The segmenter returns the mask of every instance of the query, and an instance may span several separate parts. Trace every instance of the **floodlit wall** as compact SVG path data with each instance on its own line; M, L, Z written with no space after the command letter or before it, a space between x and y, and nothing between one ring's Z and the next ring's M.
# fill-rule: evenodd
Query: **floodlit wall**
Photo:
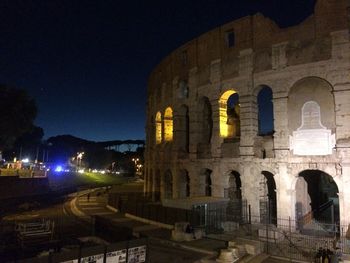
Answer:
M236 171L240 174L242 198L250 205L253 214L259 215L261 210L258 192L263 170L271 173L276 186L277 217L296 218L295 205L298 198L306 193L296 193L296 180L301 172L307 170L320 170L333 177L338 187L340 221L344 222L348 220L345 215L350 213L350 136L350 77L349 2L345 0L317 0L314 14L298 25L281 29L274 22L260 14L239 19L212 30L184 44L162 60L149 76L146 132L148 138L154 138L156 128L151 120L156 118L157 111L165 113L167 108L171 107L174 118L172 125L173 139L156 143L147 138L145 156L146 160L145 189L151 196L159 177L163 178L168 169L172 175L172 200L191 200L205 195L202 170L211 170L210 198L224 198L229 187L228 178L229 171ZM257 98L259 92L264 85L272 89L273 115L273 133L263 136L259 135L258 105ZM234 132L228 119L227 100L234 93L239 94L239 132L239 136L232 136ZM184 155L183 143L185 136L181 116L184 104L188 112L188 146ZM228 45L227 34L234 32L234 43ZM162 125L168 125L164 117ZM184 170L188 179L184 180ZM163 183L159 191L164 191ZM312 124L320 121L321 125Z

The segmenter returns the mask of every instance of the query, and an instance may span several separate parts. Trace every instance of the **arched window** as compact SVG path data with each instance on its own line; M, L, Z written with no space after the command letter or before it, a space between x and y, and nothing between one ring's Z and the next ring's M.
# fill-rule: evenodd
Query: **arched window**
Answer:
M155 120L156 127L155 128L156 144L160 144L162 141L162 120L161 113L159 112L157 112Z
M181 99L188 98L188 93L189 93L187 81L182 80L179 82L179 86L178 97Z
M273 108L272 95L272 91L270 87L266 86L262 86L262 88L259 92L257 97L258 107L258 134L261 135L272 135L274 131L274 121Z
M164 116L164 140L168 142L173 140L173 110L169 107L167 108L166 108Z
M211 175L212 171L208 169L205 172L205 196L212 196L212 184Z
M231 138L240 136L240 110L239 97L238 93L233 90L227 90L220 98L219 103L220 125L220 136L223 138Z

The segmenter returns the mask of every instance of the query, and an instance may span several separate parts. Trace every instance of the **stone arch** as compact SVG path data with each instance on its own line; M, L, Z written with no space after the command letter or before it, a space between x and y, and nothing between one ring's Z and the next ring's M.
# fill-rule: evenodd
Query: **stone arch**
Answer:
M163 197L166 199L172 199L173 197L173 178L172 174L170 170L166 170L163 177L163 189L164 193Z
M258 135L262 136L265 135L272 135L274 132L274 120L273 103L272 98L273 100L273 92L271 88L269 86L265 85L260 85L257 90L258 91L256 96L257 100L258 118Z
M229 199L228 204L226 210L226 214L227 220L239 222L241 220L242 212L242 194L241 190L242 184L239 172L233 170L228 173L228 186L225 190L225 197Z
M171 107L167 107L165 110L164 117L164 140L167 142L169 142L173 140L173 111Z
M158 111L156 114L155 121L155 134L156 144L160 144L162 141L162 117L161 112Z
M233 90L226 90L221 96L219 100L219 108L220 136L223 138L232 138L240 136L240 111L239 96L237 92Z
M274 175L270 172L266 171L262 171L261 174L259 185L259 200L260 218L260 222L263 223L273 224L277 225L277 206L276 185L276 181L275 183Z
M189 94L189 92L188 81L186 80L181 80L179 81L178 90L178 98L183 99L188 98Z
M212 196L212 170L205 168L206 169L202 169L200 173L200 178L201 194L205 196Z
M303 229L314 220L318 221L320 223L325 223L330 224L339 223L340 219L339 202L339 196L338 198L339 189L337 184L333 177L327 173L321 170L317 170L307 169L299 172L297 179L295 182L295 214L298 221L298 226L301 230Z
M178 113L177 132L176 130L178 148L180 152L188 153L189 151L189 113L188 106L186 105L182 105L179 109Z
M334 134L336 126L335 123L335 105L333 93L332 94L333 89L332 85L324 79L317 77L307 77L297 81L290 89L288 95L288 120L289 134L292 135L293 131L296 131L302 124L302 108L304 104L310 101L316 102L320 107L321 122L327 129L331 129Z
M187 170L184 169L179 171L178 182L178 186L179 198L183 198L190 197L191 191L190 183L190 179L189 174Z

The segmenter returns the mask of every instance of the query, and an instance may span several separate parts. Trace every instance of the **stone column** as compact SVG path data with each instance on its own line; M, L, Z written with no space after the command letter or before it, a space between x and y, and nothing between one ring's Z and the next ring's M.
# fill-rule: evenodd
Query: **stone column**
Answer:
M188 82L189 90L189 103L188 107L189 111L189 121L190 119L189 128L189 155L190 159L196 159L197 157L197 148L199 133L199 129L198 106L198 100L197 95L196 95L198 91L197 82L197 67L193 67L189 72Z
M221 145L223 141L223 140L220 136L220 122L219 103L219 99L215 99L210 102L212 106L212 112L213 126L211 142L211 153L213 158L220 158L221 156Z
M241 178L242 188L242 198L247 200L247 206L251 205L251 209L252 221L258 222L259 220L259 186L259 171L250 163L244 163L243 170Z
M339 202L340 224L344 226L345 225L350 225L349 212L350 214L350 163L343 163L341 164L342 168L342 179L341 186L337 181L337 184L339 188L339 195L338 193L339 198Z
M213 167L211 178L212 178L212 196L219 197L224 197L224 188L223 177L221 173L220 167L218 163L215 163Z
M240 103L241 113L240 120L241 126L240 149L240 156L254 156L254 140L258 132L257 119L257 109L256 100L254 96L250 95L240 96Z
M277 210L277 217L283 219L288 219L289 217L294 220L295 216L295 183L296 179L290 174L285 163L280 163L278 168L278 173L274 177L276 185Z
M287 101L288 99L285 93L274 93L273 97L274 113L274 126L275 130L274 137L274 149L276 158L281 159L286 158L289 154L289 137L288 122L288 118Z
M221 95L217 92L214 93L216 94L212 94L210 101L212 109L212 114L213 126L211 142L211 151L212 157L220 157L221 155L221 146L222 140L220 137L220 120L219 103L219 99ZM210 67L210 80L212 88L212 89L216 91L220 87L221 83L221 61L219 58L218 60L212 61Z

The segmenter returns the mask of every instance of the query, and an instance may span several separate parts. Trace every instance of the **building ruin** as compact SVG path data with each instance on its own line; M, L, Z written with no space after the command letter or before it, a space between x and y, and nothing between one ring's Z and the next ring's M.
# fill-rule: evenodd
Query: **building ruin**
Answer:
M192 205L228 200L233 217L242 213L240 203L245 202L251 207L251 214L273 223L280 218L291 218L297 220L306 216L322 220L322 210L332 206L332 216L325 216L326 221L348 224L350 212L350 17L350 2L346 0L318 0L313 14L298 25L281 29L271 20L260 14L244 17L212 30L186 43L164 58L151 74L149 79L147 111L145 165L145 192L166 205L190 209Z

